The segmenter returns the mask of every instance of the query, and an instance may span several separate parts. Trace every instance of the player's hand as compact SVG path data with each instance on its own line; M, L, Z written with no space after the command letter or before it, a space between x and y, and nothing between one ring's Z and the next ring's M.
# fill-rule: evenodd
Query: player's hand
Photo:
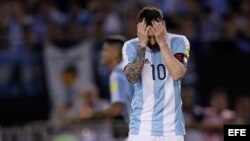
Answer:
M142 47L146 47L148 42L148 32L150 27L149 26L147 27L145 20L144 18L143 21L138 23L137 26L137 35L139 39L139 45Z
M82 110L80 112L80 119L89 119L93 117L93 113L94 113L92 108L88 107L86 107L82 108Z
M163 22L159 22L154 20L152 22L153 28L152 26L152 30L154 33L156 41L160 47L161 47L167 44L167 33L165 25L164 26Z

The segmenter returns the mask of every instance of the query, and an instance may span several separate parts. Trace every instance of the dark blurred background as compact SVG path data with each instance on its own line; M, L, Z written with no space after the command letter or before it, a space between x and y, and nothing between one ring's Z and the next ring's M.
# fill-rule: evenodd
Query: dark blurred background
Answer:
M187 91L196 94L192 98L199 107L206 107L211 106L210 96L214 93L225 93L228 106L225 106L232 111L235 111L237 99L244 97L243 100L249 98L250 92L250 0L137 0L58 0L0 0L0 125L4 127L21 126L36 120L47 120L51 118L51 113L56 102L59 98L55 95L62 92L57 90L71 85L63 81L70 81L79 78L79 90L88 84L92 84L96 85L102 99L109 101L108 80L110 71L100 62L100 52L103 40L107 35L114 34L119 34L123 35L129 39L136 37L137 12L147 5L151 5L155 6L163 11L167 27L168 32L185 35L189 39L191 46L190 58L188 71L182 83L183 86ZM56 76L64 67L66 71L60 80L60 76ZM83 50L77 50L78 45L83 46ZM70 69L74 64L77 71ZM80 63L75 63L74 56ZM249 110L250 107L243 107ZM250 113L250 111L245 111L245 113Z

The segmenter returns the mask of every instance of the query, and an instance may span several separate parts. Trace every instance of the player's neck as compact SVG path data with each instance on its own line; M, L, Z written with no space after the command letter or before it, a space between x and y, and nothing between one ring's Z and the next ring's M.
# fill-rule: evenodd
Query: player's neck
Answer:
M119 64L121 60L115 59L109 64L109 68L112 70Z

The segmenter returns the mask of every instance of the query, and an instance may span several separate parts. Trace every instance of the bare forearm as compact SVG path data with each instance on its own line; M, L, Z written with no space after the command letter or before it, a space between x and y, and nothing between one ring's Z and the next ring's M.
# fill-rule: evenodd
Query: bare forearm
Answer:
M184 75L186 71L186 67L179 61L173 56L167 44L160 46L161 51L167 68L168 68L169 71L174 80L180 80Z
M106 118L113 118L119 116L123 115L122 114L122 109L123 105L119 103L117 103L113 105L109 108L103 111L98 111L93 114L93 118L95 119Z
M146 48L139 47L138 51L137 52L137 56L135 60L134 59L133 63L127 65L125 69L125 74L129 82L133 83L133 84L137 83L137 82L139 79L143 68L144 60L145 56Z

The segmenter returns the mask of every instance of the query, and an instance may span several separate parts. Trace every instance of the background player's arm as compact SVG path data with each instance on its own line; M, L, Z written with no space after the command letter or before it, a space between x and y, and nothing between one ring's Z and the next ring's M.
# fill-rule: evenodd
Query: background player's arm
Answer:
M113 71L110 77L110 83L109 81L111 98L112 105L108 108L104 110L96 111L87 107L89 109L83 109L82 111L81 118L84 119L88 119L92 118L93 119L112 118L120 116L124 115L123 114L124 109L127 109L123 106L126 106L126 93L127 95L125 88L127 87L124 85L128 84L126 79L123 73L118 73L117 71Z
M173 56L170 50L166 38L167 40L167 36L166 29L163 23L162 22L158 22L154 21L152 22L153 26L153 31L155 35L156 40L160 47L166 66L174 80L180 80L184 75L186 71L186 66L184 65Z
M83 108L80 114L80 116L79 121L87 119L96 119L109 118L113 118L119 116L121 116L122 115L123 103L115 103L111 105L108 109L100 111L94 111L92 108L88 107Z
M117 117L122 115L123 104L121 103L115 103L111 105L112 106L107 109L103 111L99 111L95 112L94 111L93 118L101 119L99 118L112 118Z

